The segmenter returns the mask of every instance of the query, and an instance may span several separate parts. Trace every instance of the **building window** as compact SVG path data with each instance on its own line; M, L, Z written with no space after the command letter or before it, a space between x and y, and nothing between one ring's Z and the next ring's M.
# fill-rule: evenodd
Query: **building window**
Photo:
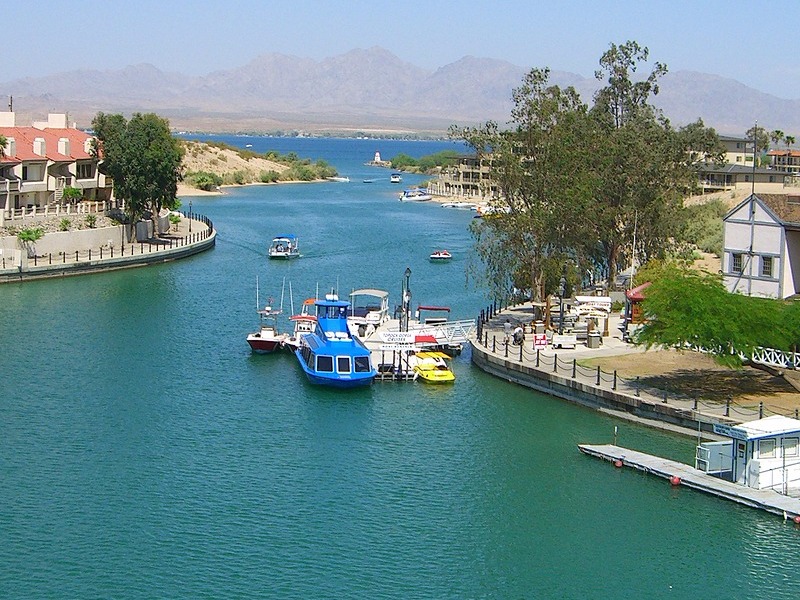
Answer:
M743 271L743 255L740 253L732 253L732 261L731 272L737 274L741 274Z
M789 457L794 457L798 456L799 438L783 438L783 448L784 456Z
M759 440L759 458L776 458L776 440L773 438L769 438L765 439Z
M773 257L763 256L761 259L761 277L773 277Z
M93 167L92 163L78 163L76 170L76 177L79 179L89 179L93 178Z

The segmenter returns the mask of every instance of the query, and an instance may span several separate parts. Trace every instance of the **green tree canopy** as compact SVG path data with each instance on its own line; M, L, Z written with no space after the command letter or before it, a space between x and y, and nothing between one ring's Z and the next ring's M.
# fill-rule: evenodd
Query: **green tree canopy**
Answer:
M152 113L145 114L135 113L128 122L120 114L108 115L100 112L91 123L96 135L95 154L102 159L101 168L114 180L114 192L117 198L125 201L126 213L133 225L149 211L156 218L163 208L175 208L177 199L177 185L182 175L183 146L170 133L168 121ZM158 234L158 221L154 217L154 225Z
M723 149L715 131L698 122L677 130L649 103L650 96L658 92L658 79L667 69L657 62L645 80L634 79L638 65L648 59L648 51L632 41L620 46L612 45L600 60L599 77L607 76L607 85L596 94L594 106L589 110L574 89L550 85L548 69L533 69L512 93L513 106L509 128L501 129L494 121L468 129L451 128L451 135L464 139L485 162L489 162L501 196L495 203L493 216L474 228L479 254L488 270L487 277L496 295L507 297L510 287L529 289L534 300L553 292L563 265L568 263L568 273L603 272L612 283L619 266L665 256L673 249L684 217L682 199L697 184L697 167L705 161L721 161Z
M673 348L700 347L712 353L718 362L730 366L741 366L741 356L750 356L755 348L762 346L785 351L791 351L800 341L800 304L728 293L719 276L702 273L672 265L662 268L660 275L645 292L646 296L643 306L647 321L635 335L635 341L648 347L655 346Z

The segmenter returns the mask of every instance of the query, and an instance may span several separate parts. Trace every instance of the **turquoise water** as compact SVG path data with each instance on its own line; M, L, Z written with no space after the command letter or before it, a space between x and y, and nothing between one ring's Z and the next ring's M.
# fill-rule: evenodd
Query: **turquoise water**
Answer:
M449 388L387 382L347 393L309 386L291 356L251 356L244 337L256 324L255 287L258 276L261 297L279 298L283 280L292 285L295 306L318 289L380 287L397 303L406 266L415 303L450 304L455 318L471 318L487 301L480 291L465 285L471 213L396 201L397 185L360 183L365 173L383 173L344 158L352 183L248 187L221 197L193 198L193 209L212 218L220 233L215 250L175 263L116 273L0 286L0 598L797 598L800 588L795 562L800 546L800 529L779 519L579 455L577 442L610 442L617 423L620 444L690 462L694 442L625 423L494 379L471 367L468 352L453 361L458 382ZM265 260L266 245L273 234L298 233L304 258L288 263ZM450 264L431 264L426 257L435 247L447 247L455 256ZM377 148L387 157L404 143L368 143L366 161ZM337 149L319 140L335 166Z

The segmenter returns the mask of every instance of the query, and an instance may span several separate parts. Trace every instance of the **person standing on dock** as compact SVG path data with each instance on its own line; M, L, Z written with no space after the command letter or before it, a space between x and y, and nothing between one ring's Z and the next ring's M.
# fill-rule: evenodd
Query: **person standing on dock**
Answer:
M504 343L507 347L512 331L512 325L509 318L506 319L503 325L504 335Z

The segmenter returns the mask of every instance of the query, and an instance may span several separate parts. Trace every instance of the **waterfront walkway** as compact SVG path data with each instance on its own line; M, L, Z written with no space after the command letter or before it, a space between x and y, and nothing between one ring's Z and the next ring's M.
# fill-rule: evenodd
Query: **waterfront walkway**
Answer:
M626 379L614 373L582 365L589 358L640 353L645 349L623 341L619 318L612 314L607 335L603 337L599 348L589 348L583 340L573 349L554 349L550 344L544 349L536 349L531 331L534 309L528 302L499 311L490 308L483 312L477 335L473 341L473 363L487 372L547 393L597 408L617 411L618 415L628 418L632 415L648 420L669 423L688 429L710 431L714 423L738 423L761 418L774 414L781 414L797 418L797 411L773 409L763 404L747 405L736 403L730 398L723 402L710 400L700 396L691 397L643 385L639 379ZM514 327L519 324L525 327L526 339L522 345L506 344L503 325L508 317Z
M80 230L47 234L35 243L35 250L29 253L17 248L0 248L0 283L14 282L115 270L165 262L193 255L215 246L216 234L212 221L201 215L183 213L180 221L160 236L139 242L114 242L115 239L123 239L125 225L104 228Z

